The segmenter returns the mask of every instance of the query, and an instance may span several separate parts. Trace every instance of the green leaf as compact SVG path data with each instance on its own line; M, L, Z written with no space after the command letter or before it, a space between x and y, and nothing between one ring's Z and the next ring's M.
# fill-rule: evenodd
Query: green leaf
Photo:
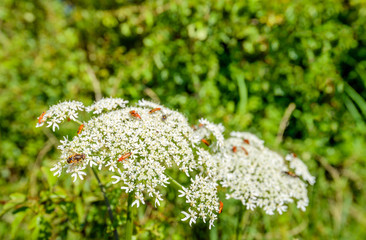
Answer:
M366 61L363 61L359 63L355 68L355 70L360 77L363 82L365 88L366 86Z
M46 178L47 181L49 185L50 189L56 184L58 178L55 176L53 176L53 174L48 167L41 166L41 171Z
M25 211L30 208L27 206L22 206L16 209L11 213L16 214L17 214L17 213Z
M234 66L230 66L231 76L234 79L236 79L238 87L239 93L240 98L238 106L238 113L241 115L245 114L246 110L246 107L248 99L248 94L246 85L245 80L245 76L243 70Z
M75 206L75 210L78 217L78 220L79 226L83 221L85 213L85 206L82 202L81 198L77 198L74 200Z
M13 208L19 204L24 202L26 199L26 195L25 195L21 193L14 193L10 195L10 200L6 203L2 209L1 213L0 211L0 216L4 215L5 213Z
M25 201L26 199L26 195L21 193L14 193L10 195L10 198L12 202L20 203Z
M6 203L3 208L0 214L0 217L6 213L6 212L15 207L18 203L15 203L10 201Z
M357 121L362 121L362 117L358 111L356 107L349 97L346 95L343 96L343 97L345 105L348 110L353 118Z
M346 83L345 84L345 92L351 97L353 101L357 104L364 116L365 118L366 116L366 102L351 86Z
M20 224L23 220L26 215L27 215L27 211L22 211L18 212L15 216L14 220L13 220L11 225L11 229L10 236L11 234L11 239L14 239L17 233L18 228Z
M32 227L33 225L33 230L31 236L32 239L38 239L40 231L42 217L40 216L42 215L38 215L33 218L33 222Z

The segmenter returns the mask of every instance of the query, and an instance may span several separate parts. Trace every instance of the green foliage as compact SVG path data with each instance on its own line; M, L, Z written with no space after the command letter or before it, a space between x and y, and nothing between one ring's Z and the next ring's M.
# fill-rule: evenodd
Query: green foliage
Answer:
M281 216L267 216L260 211L253 214L244 212L245 226L243 233L246 239L289 239L293 238L314 239L365 239L366 230L358 226L366 224L365 193L363 186L366 176L364 157L366 153L366 46L366 3L362 1L283 1L238 1L228 0L206 1L197 0L183 1L60 0L46 1L35 0L29 1L3 0L0 6L0 147L2 203L1 208L0 238L5 239L30 237L35 238L111 238L115 226L123 237L127 196L107 185L117 221L113 227L109 221L103 199L94 178L74 185L65 177L57 179L48 170L57 156L55 135L48 130L35 129L36 119L48 106L61 100L76 99L88 104L99 94L133 100L144 98L161 101L165 105L183 111L192 122L203 116L224 124L227 130L249 130L263 138L273 148L297 152L317 178L317 184L309 189L310 205L305 213L293 209ZM179 220L179 211L175 206L175 196L168 195L167 201L157 210L147 203L146 209L138 210L135 233L139 238L176 239L208 237L208 230L202 224L191 229ZM239 206L237 202L225 201L225 209L214 231L210 235L212 239L230 239L236 234ZM296 109L291 113L287 127L283 131L283 142L277 134L286 109L290 103L296 103ZM71 135L75 133L75 126L68 126Z

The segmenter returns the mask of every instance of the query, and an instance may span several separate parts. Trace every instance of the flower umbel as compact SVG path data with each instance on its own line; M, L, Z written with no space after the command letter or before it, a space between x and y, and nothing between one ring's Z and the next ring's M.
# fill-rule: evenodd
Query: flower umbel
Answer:
M66 118L70 118L72 120L77 120L78 116L78 111L83 111L85 107L83 103L76 101L64 101L66 102L61 102L51 107L48 111L41 115L42 116L42 120L37 123L36 127L40 127L44 125L45 122L47 122L47 127L51 127L52 125L52 130L55 131L55 128L59 128L59 124L65 120Z
M191 207L195 209L193 212L189 207L189 214L183 211L182 212L186 217L181 221L184 221L190 218L190 226L192 222L196 222L197 215L202 218L203 221L206 222L206 218L209 218L209 226L210 230L214 222L217 218L217 214L215 214L219 212L219 201L217 195L217 188L218 184L212 178L208 177L204 177L200 175L196 175L195 179L191 179L192 183L189 188L182 191L180 196L186 196L186 202L190 204Z
M315 178L311 176L305 164L294 154L286 155L286 161L280 155L264 146L264 141L252 134L244 132L233 132L230 139L225 140L223 135L224 127L220 124L214 124L201 118L197 127L191 128L185 116L178 112L152 102L140 100L136 106L128 106L124 99L105 98L86 108L78 101L62 102L53 106L39 117L37 127L42 126L45 122L55 130L61 122L68 118L78 123L78 130L71 139L66 136L58 147L61 152L61 157L51 170L58 176L65 172L71 175L73 181L85 179L87 175L86 169L92 166L95 174L97 170L110 172L112 176L112 184L116 184L129 195L129 205L138 207L145 204L147 198L152 198L156 207L161 205L165 191L161 190L172 182L180 188L178 197L183 197L189 208L181 212L184 216L183 221L189 220L190 225L200 218L211 228L222 209L217 192L219 184L229 189L225 197L240 200L247 209L263 208L266 213L271 215L276 211L281 214L287 210L287 204L296 200L298 208L305 210L309 202L307 195L307 183L315 184ZM96 115L89 120L81 123L78 119L78 111L84 110ZM171 177L171 173L186 176L186 185L183 186Z
M100 100L95 102L91 106L87 107L86 106L86 111L89 112L93 111L93 114L98 114L102 113L103 110L109 111L114 110L118 108L124 108L128 102L129 101L118 98L104 98Z
M197 142L197 143L201 141L205 138L210 138L212 134L213 136L216 144L213 146L213 150L216 151L222 148L224 143L224 138L223 133L225 129L223 125L221 124L214 124L203 118L199 120L199 124L195 131L195 142Z
M96 116L83 123L83 129L69 141L66 137L58 148L61 150L61 156L59 161L52 169L59 177L63 172L70 173L75 182L78 178L82 180L87 176L85 171L87 167L97 166L100 171L108 171L113 173L112 183L121 185L122 189L129 193L133 192L135 199L131 205L138 207L145 202L147 197L153 198L157 207L163 199L163 194L161 189L170 184L170 180L165 171L175 172L180 171L184 173L191 182L183 196L190 207L188 211L190 216L190 224L195 223L197 218L204 220L209 219L210 228L217 218L216 214L219 210L217 192L217 184L213 161L212 155L195 143L196 135L184 116L178 112L157 104L143 100L139 101L137 107L126 106L127 101L120 99L105 98L86 108L87 111L93 111ZM79 161L70 161L70 156L78 156L82 154L83 158ZM57 119L62 119L59 115Z
M232 137L226 140L222 151L217 153L215 157L218 167L218 173L221 183L224 187L228 187L227 199L233 198L241 201L246 208L252 210L257 207L263 208L267 214L272 215L276 211L281 214L288 209L286 204L293 202L293 198L297 200L297 207L305 211L308 201L306 183L302 181L300 177L302 177L311 184L314 184L315 178L311 176L303 162L297 158L290 160L290 166L288 167L282 156L264 146L262 141L254 135L249 133L240 133L236 132L231 134ZM289 168L294 168L296 174L292 175Z

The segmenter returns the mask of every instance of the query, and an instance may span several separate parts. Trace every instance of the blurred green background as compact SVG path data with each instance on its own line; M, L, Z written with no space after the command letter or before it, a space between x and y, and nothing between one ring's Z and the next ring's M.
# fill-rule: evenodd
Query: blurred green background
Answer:
M310 203L306 212L300 212L293 203L284 215L267 216L259 209L252 213L246 211L243 217L245 239L366 239L366 190L363 184L366 179L366 90L366 0L324 1L305 0L301 1L277 0L272 1L198 0L149 1L97 0L1 0L0 7L0 154L1 160L0 239L67 239L89 239L112 238L111 227L102 196L94 178L74 184L65 175L58 179L52 176L49 169L58 157L58 139L64 134L74 134L77 127L67 123L64 130L54 133L44 128L35 128L38 116L51 105L61 100L75 99L90 105L96 97L106 96L120 97L133 102L143 98L156 101L184 113L193 123L203 116L216 123L222 122L228 131L249 131L266 140L266 145L282 153L295 152L302 158L318 182L309 188ZM157 210L148 203L136 212L135 233L138 239L222 239L234 239L238 226L241 205L236 202L224 200L225 208L214 230L209 232L206 225L199 224L192 228L180 221L179 207L175 207L174 193L169 193L166 202ZM117 220L115 226L123 237L127 196L107 184L107 188ZM108 182L110 178L104 176L101 181Z

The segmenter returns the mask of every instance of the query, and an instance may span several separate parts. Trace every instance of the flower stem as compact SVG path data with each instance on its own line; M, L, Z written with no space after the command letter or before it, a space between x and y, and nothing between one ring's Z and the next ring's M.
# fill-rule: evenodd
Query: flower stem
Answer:
M110 220L111 220L112 225L114 229L113 231L114 233L114 238L115 240L119 240L119 238L117 230L113 225L114 221L113 214L111 208L110 203L106 195L104 187L100 180L98 175L95 169L92 166L92 170L97 180L102 193L104 197L105 203L107 207Z
M244 213L245 212L245 208L240 202L239 204L239 209L238 220L236 232L236 238L237 240L241 239L242 229L243 231L243 225L244 223L242 222Z
M74 121L80 125L84 124L83 123L76 119Z
M131 205L132 205L134 194L135 193L131 192L128 195L127 215L126 230L126 240L130 240L132 239L133 227L133 217L132 210L133 210Z
M179 187L183 189L184 187L180 184L174 179L172 177L165 173L166 177L167 175L171 181Z

